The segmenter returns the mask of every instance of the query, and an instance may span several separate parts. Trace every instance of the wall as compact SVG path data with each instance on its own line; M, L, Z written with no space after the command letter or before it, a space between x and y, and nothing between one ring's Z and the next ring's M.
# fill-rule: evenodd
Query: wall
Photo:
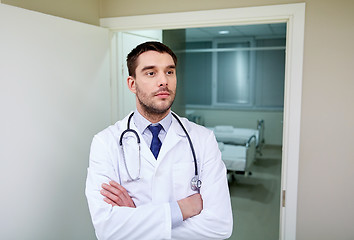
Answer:
M1 191L0 218L0 239L19 239L30 240L95 239L94 233L84 192L88 163L90 145L93 135L110 124L110 118L109 31L99 27L72 21L2 4L0 4L0 107L1 111L0 126L0 187Z
M2 0L1 3L2 3L22 8L36 11L51 15L65 18L86 23L94 25L99 25L99 0L24 0Z
M216 1L214 0L194 0L196 1L183 0L168 2L165 0L150 0L152 1L138 0L131 1L123 0L100 0L101 4L101 8L100 17L114 17L129 16L151 14L164 13L181 12L203 10L221 9L230 8L247 7L251 6L268 5L280 4L289 3L304 2L305 1L287 0L235 0L237 1L223 0Z
M354 17L352 13L354 8L354 2L350 0L333 1L329 0L306 0L302 1L280 0L245 0L231 1L225 0L215 1L211 0L205 1L199 0L193 1L183 0L174 2L173 6L161 0L151 0L148 5L144 0L131 1L117 0L101 0L101 17L108 17L201 10L255 6L302 2L306 2L305 44L303 82L301 134L300 145L297 232L297 239L301 240L314 239L354 239L354 231L352 227L354 212L354 191L352 186L354 163L354 151L352 151L352 141L354 133L354 128L352 122L354 118L354 96L353 91L354 87L353 74L354 50L351 46L354 41Z
M353 125L354 113L354 74L353 70L354 56L354 50L352 46L354 41L354 1L343 1L318 0L314 1L307 1L306 12L304 67L301 139L300 166L298 205L298 239L338 239L345 240L354 239L353 219L354 213L354 192L353 188L354 158L353 143L354 129Z

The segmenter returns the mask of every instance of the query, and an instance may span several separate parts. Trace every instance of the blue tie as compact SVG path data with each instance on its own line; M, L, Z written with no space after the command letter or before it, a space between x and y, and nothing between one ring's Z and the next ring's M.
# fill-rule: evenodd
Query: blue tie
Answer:
M162 128L163 127L159 124L155 126L150 125L148 127L151 132L153 136L150 148L152 152L156 159L157 159L160 149L162 144L158 136L159 133Z

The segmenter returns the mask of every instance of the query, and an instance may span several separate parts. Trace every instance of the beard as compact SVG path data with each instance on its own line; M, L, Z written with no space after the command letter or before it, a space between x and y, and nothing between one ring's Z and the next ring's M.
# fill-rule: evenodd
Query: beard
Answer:
M158 92L162 91L166 91L169 92L169 93L172 98L170 99L164 99L167 103L163 106L159 106L155 103L153 102L153 98L157 92L153 93L149 97L147 93L142 92L138 86L136 86L136 96L139 103L142 108L143 111L149 115L162 115L166 113L171 107L174 101L175 97L175 92L174 92L166 87L161 87L158 91Z

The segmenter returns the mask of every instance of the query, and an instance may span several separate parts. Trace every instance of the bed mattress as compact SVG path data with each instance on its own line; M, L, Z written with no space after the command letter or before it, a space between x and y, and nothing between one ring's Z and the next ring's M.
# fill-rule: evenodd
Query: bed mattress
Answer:
M225 165L228 170L237 171L245 171L246 166L247 148L243 146L228 145L228 144L219 143L219 148L221 152L222 156L222 159L225 164Z
M258 146L259 138L259 131L255 129L237 128L235 128L231 126L217 126L213 128L208 128L213 131L218 142L230 143L243 145L246 144L250 137L254 135L256 136L256 146Z

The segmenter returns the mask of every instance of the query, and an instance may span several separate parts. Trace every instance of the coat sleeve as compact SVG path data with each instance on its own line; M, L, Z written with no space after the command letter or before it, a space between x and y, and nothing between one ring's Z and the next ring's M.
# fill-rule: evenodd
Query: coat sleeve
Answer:
M106 143L100 137L96 135L93 140L91 146L89 165L86 183L86 189L85 191L93 224L95 229L96 235L98 239L112 239L116 240L121 239L171 239L171 216L169 203L156 205L151 203L135 208L112 206L103 201L103 197L100 193L102 183L107 183L111 180L119 181L115 172L114 161Z
M206 139L205 145L199 146L205 151L200 153L203 159L199 163L201 170L200 178L202 182L201 193L203 201L203 209L200 214L184 221L179 227L172 229L172 238L181 239L225 239L231 237L233 226L233 219L229 192L227 180L227 174L225 166L221 159L221 154L214 135L211 131L209 135Z

